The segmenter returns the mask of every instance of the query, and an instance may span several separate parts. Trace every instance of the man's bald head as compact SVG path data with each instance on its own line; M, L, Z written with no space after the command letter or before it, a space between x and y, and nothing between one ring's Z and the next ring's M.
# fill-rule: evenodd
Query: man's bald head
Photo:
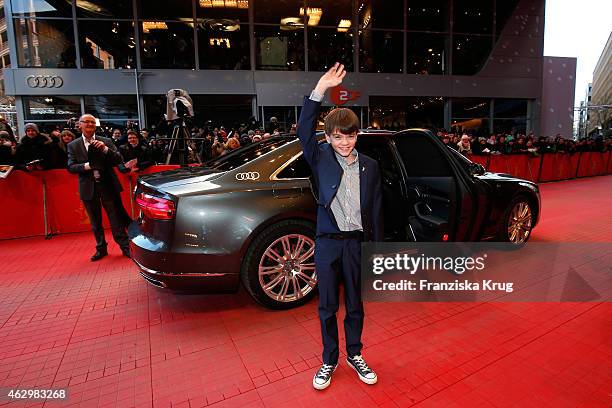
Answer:
M79 121L81 130L87 139L91 137L95 134L96 126L96 120L94 116L90 114L85 114L80 117Z

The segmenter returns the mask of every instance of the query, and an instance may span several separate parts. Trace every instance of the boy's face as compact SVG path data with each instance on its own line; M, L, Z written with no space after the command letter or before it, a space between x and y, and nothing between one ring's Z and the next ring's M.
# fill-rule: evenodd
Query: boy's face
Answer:
M331 135L325 135L327 141L337 153L344 157L348 157L352 152L355 147L357 139L357 131L350 134L345 134L341 133L337 128Z

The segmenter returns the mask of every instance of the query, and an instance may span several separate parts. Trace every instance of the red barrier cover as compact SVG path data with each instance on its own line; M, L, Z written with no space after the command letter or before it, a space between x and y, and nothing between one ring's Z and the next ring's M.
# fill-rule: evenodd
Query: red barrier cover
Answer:
M476 163L480 164L486 168L484 169L488 169L488 155L468 155L468 159L473 162Z
M79 195L78 188L78 175L70 174L67 170L59 169L46 171L44 176L47 190L47 205L49 217L49 225L51 233L65 233L86 231L90 230L90 225L88 217Z
M0 193L2 210L7 215L0 220L0 239L5 239L45 235L43 185L45 188L48 231L52 233L61 233L87 231L91 228L78 193L78 177L61 169L32 172L14 171L5 179L0 179ZM485 156L470 156L470 160L484 165L488 171L507 173L526 179L542 182L572 178L576 177L579 158L580 164L579 177L609 173L612 173L612 153L587 152L578 154L546 154L540 157L531 157L524 155L501 156L497 155ZM141 173L118 174L123 187L122 200L126 209L133 217L137 215L138 210L133 201L132 193L138 176L178 168L178 165L151 166ZM108 228L108 221L103 211L104 226ZM542 171L538 180L538 171L542 160Z
M530 175L527 179L534 182L539 182L539 176L540 166L542 158L541 154L540 156L530 156L528 160L528 166Z
M39 236L45 234L43 207L43 191L41 179L44 172L39 171L30 173L17 170L13 170L11 174L5 179L0 179L0 190L1 204L3 215L0 219L0 239L16 238L32 236Z
M603 155L599 153L595 152L584 152L582 154L578 170L577 177L586 177L601 174L599 170L602 170L603 164Z
M575 178L577 166L580 159L580 153L566 154L568 153L556 153L556 162L552 172L557 172L557 180L563 180L568 179Z
M508 173L516 177L530 180L532 176L530 167L529 156L525 154L521 154L519 155L515 155L508 157L507 164L508 169Z
M508 163L509 157L504 155L491 155L489 159L489 166L488 171L502 173L509 173Z
M576 170L582 153L566 154L568 153L554 153L550 154L545 154L542 159L543 160L542 169L540 176L540 182L555 181L569 179L576 177Z

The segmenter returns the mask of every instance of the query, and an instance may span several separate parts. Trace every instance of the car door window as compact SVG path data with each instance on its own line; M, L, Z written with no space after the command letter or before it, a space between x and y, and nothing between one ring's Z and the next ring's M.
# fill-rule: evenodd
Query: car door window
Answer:
M418 133L409 133L405 134L401 134L395 137L395 142L405 167L408 177L452 177L453 174L449 165L448 160L442 153L441 149L431 140L426 135Z
M276 175L276 179L286 179L305 178L309 178L312 173L310 168L302 153L297 158L293 159L287 166Z

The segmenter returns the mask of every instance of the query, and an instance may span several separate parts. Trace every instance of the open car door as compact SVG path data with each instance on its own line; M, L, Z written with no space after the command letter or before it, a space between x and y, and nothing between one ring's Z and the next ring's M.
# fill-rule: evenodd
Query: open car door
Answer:
M408 198L406 208L409 226L414 233L416 240L429 242L454 240L455 224L458 212L457 206L462 202L461 195L466 193L458 185L453 169L449 162L449 158L438 144L433 140L434 136L423 130L409 130L395 133L393 139L405 171L405 179Z

